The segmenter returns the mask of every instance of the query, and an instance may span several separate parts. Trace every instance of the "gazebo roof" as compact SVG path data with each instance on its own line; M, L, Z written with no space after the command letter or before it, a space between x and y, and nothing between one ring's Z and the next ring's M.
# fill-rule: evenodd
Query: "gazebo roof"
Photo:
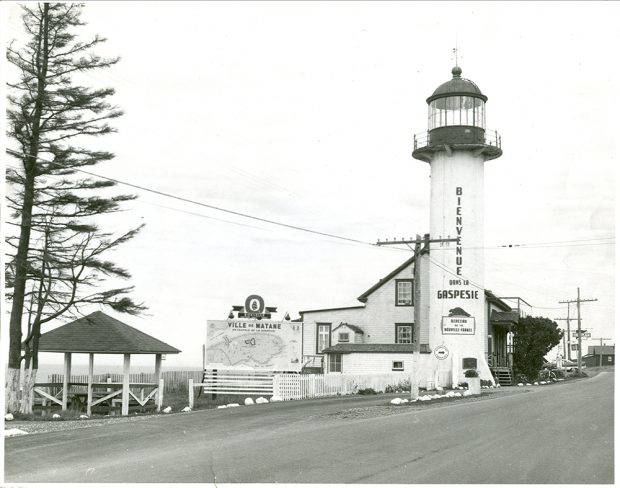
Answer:
M111 354L175 354L181 351L120 321L101 312L97 311L41 335L39 342L39 352L61 352Z

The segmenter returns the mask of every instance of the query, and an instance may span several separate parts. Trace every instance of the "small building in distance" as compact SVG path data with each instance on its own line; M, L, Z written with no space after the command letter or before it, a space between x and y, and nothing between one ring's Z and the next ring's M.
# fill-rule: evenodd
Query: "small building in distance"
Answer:
M587 367L602 366L615 366L615 345L600 345L598 346L588 346L588 354L583 356L582 358L585 362Z

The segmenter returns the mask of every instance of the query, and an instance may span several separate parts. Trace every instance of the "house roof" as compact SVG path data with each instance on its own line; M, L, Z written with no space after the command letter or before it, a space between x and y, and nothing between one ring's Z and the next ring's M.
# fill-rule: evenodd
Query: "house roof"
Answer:
M615 346L611 345L607 345L599 346L601 345L597 346L588 346L588 354L592 354L597 355L604 354L608 355L609 354L615 354Z
M345 326L349 328L355 332L360 333L364 333L363 329L355 325L350 324L343 322L341 322L335 329L334 327L334 331L341 327Z
M415 255L414 255L394 270L387 275L361 295L358 298L358 300L364 303L367 301L369 295L388 282L395 276L409 266L414 263L415 259Z
M519 319L518 312L514 311L501 311L493 310L491 314L491 322L496 323L506 323L517 324Z
M512 310L512 307L503 301L491 292L491 290L485 290L485 296L488 302L492 303L497 306L501 308L503 311L508 312Z
M301 311L299 312L302 316L305 313L316 312L337 311L342 310L357 309L364 308L364 306L362 305L356 305L358 306L339 307L333 308L317 309Z
M323 350L323 353L405 353L405 352L409 353L413 352L414 344L410 343L402 344L345 344L339 343Z
M112 354L175 354L181 351L120 321L101 312L97 311L41 335L39 342L39 352L62 352Z

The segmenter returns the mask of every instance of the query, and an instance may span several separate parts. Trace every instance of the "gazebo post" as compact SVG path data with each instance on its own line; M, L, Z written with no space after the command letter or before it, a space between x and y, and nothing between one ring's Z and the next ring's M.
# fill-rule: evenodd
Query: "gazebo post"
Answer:
M89 364L88 375L87 398L87 415L90 416L91 414L91 408L93 393L93 381L94 359L94 353L89 353Z
M62 410L67 410L68 402L69 398L68 398L71 370L71 352L65 352L64 357L64 372L63 385L62 406Z
M155 372L154 383L158 385L159 385L160 380L161 376L161 372L162 354L156 354L155 357ZM158 399L163 393L164 392L158 390L156 394L155 401L156 406L158 403Z
M121 415L128 415L129 411L129 403L130 365L130 354L125 352L124 356L123 371L123 378L122 401L122 408Z

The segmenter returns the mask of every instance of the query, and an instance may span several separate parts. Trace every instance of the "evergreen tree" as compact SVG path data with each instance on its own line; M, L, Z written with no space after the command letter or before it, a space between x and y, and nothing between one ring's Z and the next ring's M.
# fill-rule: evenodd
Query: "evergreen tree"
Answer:
M136 197L131 195L106 195L115 182L80 176L80 170L114 158L111 152L85 149L82 145L89 136L101 136L115 131L108 123L123 113L107 100L115 93L112 88L96 89L83 86L75 81L76 75L109 67L118 62L118 58L109 59L98 56L92 50L106 39L97 36L86 42L78 41L75 32L83 23L80 19L83 4L42 3L23 5L23 23L27 36L25 44L18 47L14 41L7 49L7 58L19 74L17 81L9 84L8 135L12 143L8 152L18 165L7 164L7 178L10 188L7 198L17 233L6 238L11 252L7 261L7 295L11 299L10 336L7 387L7 411L17 412L19 408L20 364L24 359L29 372L26 376L21 412L31 412L32 386L36 379L38 344L42 324L60 317L71 317L79 314L81 307L96 304L107 305L120 312L136 314L146 308L129 298L132 287L116 287L102 291L95 290L106 277L125 279L130 277L128 271L101 257L103 253L129 240L139 232L139 227L116 237L99 229L92 221L94 217L120 210L120 204ZM22 324L26 316L27 332L24 342Z
M557 323L547 318L526 316L526 318L520 317L518 323L514 330L514 354L513 356L515 373L524 375L531 380L536 378L544 363L544 358L547 353L560 342L562 336L562 332L558 327Z

